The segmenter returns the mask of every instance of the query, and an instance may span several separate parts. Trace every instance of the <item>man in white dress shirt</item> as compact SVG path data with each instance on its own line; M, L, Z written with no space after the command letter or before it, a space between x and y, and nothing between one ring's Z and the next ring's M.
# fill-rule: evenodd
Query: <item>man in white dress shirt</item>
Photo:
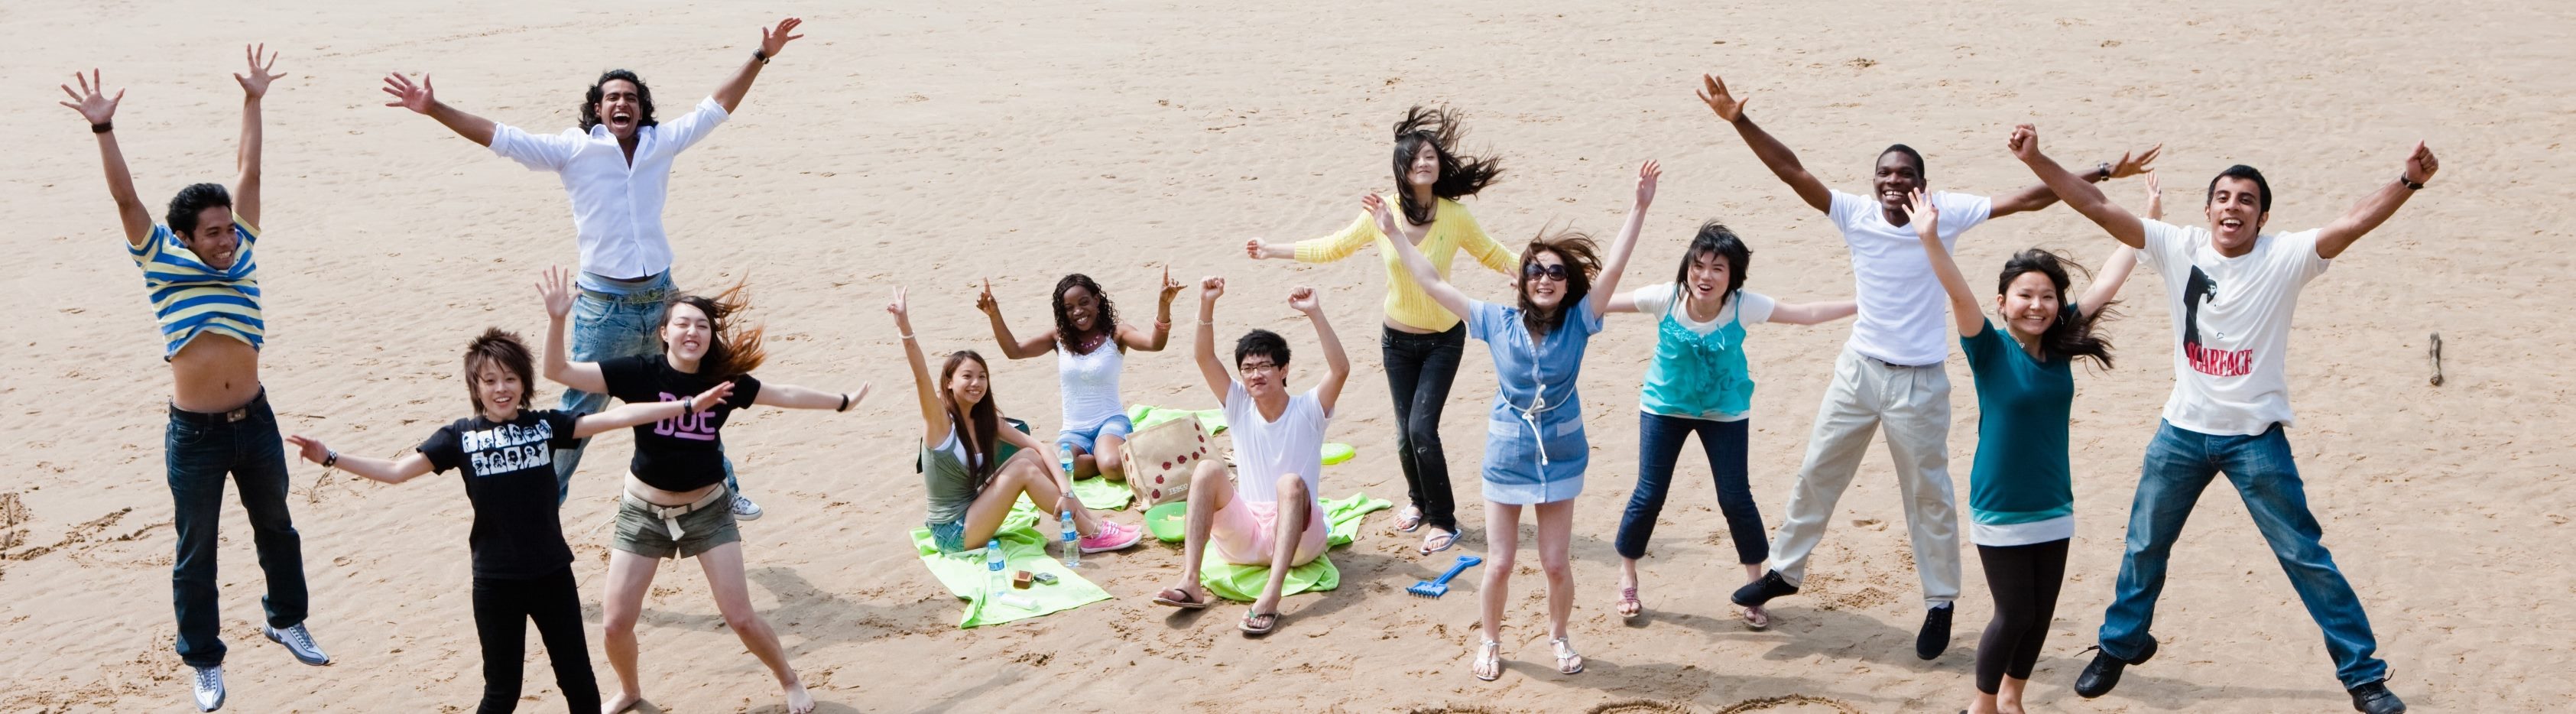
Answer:
M429 116L456 133L534 170L558 173L570 200L580 254L579 294L568 347L572 361L593 361L660 352L656 334L663 321L665 300L676 294L670 275L673 254L661 220L673 159L731 116L765 65L793 39L801 18L787 18L764 32L759 46L736 74L682 117L658 122L650 90L636 74L624 69L606 71L589 89L580 109L581 127L552 135L537 135L459 110L436 99L427 74L416 84L400 74L388 75L384 89L395 100L387 103ZM594 414L606 406L609 395L566 389L559 409L578 414ZM554 457L562 500L588 439ZM756 520L763 511L740 494L728 457L725 465L737 520Z

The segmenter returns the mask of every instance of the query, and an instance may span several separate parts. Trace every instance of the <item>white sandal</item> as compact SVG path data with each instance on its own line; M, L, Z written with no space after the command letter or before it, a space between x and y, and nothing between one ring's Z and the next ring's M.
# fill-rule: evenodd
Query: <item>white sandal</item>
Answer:
M1499 641L1484 639L1480 647L1480 651L1472 666L1471 673L1479 679L1485 681L1496 681L1503 670L1499 658Z
M1564 674L1577 674L1584 671L1584 658L1571 647L1570 638L1550 638L1558 664L1559 671Z

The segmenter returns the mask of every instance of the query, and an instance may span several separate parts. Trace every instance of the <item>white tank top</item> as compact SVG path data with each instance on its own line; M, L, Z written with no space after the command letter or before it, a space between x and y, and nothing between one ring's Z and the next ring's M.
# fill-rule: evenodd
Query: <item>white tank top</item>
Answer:
M1060 340L1057 346L1064 431L1088 431L1125 412L1119 393L1119 378L1123 363L1123 356L1113 337L1088 354L1076 355L1068 344Z

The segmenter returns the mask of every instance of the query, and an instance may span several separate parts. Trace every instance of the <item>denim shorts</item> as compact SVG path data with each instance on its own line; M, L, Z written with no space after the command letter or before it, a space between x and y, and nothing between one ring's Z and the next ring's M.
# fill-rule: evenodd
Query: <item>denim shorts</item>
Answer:
M935 546L944 554L959 554L967 551L963 538L965 527L962 519L945 523L925 523L933 537Z
M1056 441L1060 444L1069 444L1085 453L1097 453L1096 444L1099 439L1114 436L1123 439L1134 431L1130 418L1122 414L1110 418L1088 430L1067 430L1060 433Z

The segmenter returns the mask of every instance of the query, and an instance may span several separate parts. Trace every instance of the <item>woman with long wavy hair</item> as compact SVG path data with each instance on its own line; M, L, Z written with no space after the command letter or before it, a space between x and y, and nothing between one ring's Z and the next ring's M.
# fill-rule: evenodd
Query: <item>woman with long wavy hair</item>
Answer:
M1054 327L1023 339L1015 337L1002 316L988 279L977 300L977 308L986 314L1004 357L1015 360L1056 353L1061 382L1062 418L1056 444L1073 452L1072 478L1099 475L1111 481L1124 481L1121 447L1134 426L1126 415L1118 384L1127 350L1160 351L1166 346L1171 325L1170 306L1183 287L1171 279L1166 266L1161 282L1156 320L1150 332L1119 321L1115 305L1097 282L1081 272L1067 275L1056 284L1052 299Z

